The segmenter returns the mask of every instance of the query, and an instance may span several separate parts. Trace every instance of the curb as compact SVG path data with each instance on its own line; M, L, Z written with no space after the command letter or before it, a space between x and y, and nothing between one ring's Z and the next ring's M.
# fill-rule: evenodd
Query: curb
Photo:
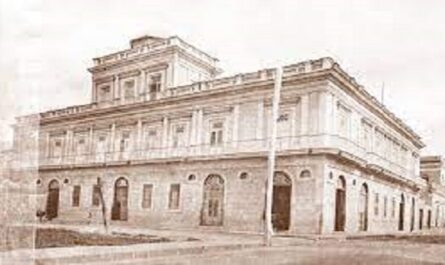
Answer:
M103 264L112 261L140 261L151 258L155 258L167 256L196 255L207 253L211 253L223 251L239 250L244 249L257 247L261 246L261 243L240 243L238 244L229 244L209 245L205 245L185 247L154 250L144 250L107 253L86 255L82 254L64 257L50 258L39 258L35 259L35 264L55 265L64 264L83 264L87 263L98 264Z

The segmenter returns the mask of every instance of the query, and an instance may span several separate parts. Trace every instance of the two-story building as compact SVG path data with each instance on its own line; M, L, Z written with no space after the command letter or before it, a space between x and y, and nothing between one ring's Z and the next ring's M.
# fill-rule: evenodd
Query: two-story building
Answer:
M40 206L54 222L101 222L103 202L106 218L115 223L157 228L205 228L258 233L263 230L268 147L271 133L271 108L276 69L267 69L220 78L216 59L177 37L162 38L145 36L131 41L129 49L94 59L94 66L89 69L92 76L92 102L85 105L75 106L17 118L15 129L15 148L21 153L29 153L29 128L37 128L34 145L38 150L38 177L35 181L41 196ZM291 233L330 233L336 231L354 232L365 231L377 232L412 231L417 229L419 205L423 205L421 191L428 185L419 173L419 152L424 145L419 136L373 97L331 58L323 58L284 66L277 132L277 155L273 202L273 222L276 230Z
M422 229L436 227L445 227L445 162L442 156L422 156L420 162L420 166L421 176L428 182L428 188L423 192L424 200L424 206L419 209L419 229Z

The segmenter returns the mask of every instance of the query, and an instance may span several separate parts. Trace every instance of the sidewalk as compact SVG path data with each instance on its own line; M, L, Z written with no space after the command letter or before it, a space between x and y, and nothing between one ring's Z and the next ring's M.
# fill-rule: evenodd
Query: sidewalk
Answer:
M119 246L86 246L55 248L37 249L21 249L0 253L0 265L7 264L79 264L87 262L102 262L126 259L146 259L152 257L178 255L207 253L215 251L234 250L261 246L262 242L262 237L258 235L232 234L209 231L183 231L161 230L122 227L112 226L111 231L116 233L137 234L154 235L168 238L174 240L170 242L138 244ZM90 233L104 232L102 226L78 226L47 224L40 224L35 227L44 228L57 228ZM190 241L186 241L187 238L193 238L199 240Z
M258 248L263 245L263 239L261 235L243 234L197 230L158 230L113 226L110 231L120 233L154 235L168 238L173 240L172 242L152 243L118 246L84 246L60 248L34 249L23 249L0 253L0 265L13 264L25 265L30 264L103 264L113 261L139 261L159 257L186 255L196 255L228 251ZM420 243L412 242L408 244L403 241L389 241L369 240L382 235L372 234L349 235L345 234L333 234L331 235L303 235L295 236L277 235L273 237L273 247L278 248L294 247L304 249L336 249L340 251L360 249L374 253L405 257L432 262L445 263L445 245ZM35 226L42 228L57 228L85 232L95 233L104 231L101 226L82 226L47 224ZM429 230L413 234L418 235L428 234L445 235L445 230ZM388 236L395 236L404 235L396 233ZM199 239L192 241L186 240L189 238Z

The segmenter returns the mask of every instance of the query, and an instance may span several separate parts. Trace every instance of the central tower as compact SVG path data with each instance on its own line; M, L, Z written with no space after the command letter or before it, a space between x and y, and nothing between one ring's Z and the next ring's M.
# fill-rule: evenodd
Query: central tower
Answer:
M195 82L206 81L212 79L221 72L217 67L218 59L213 57L175 36L166 38L151 36L143 36L131 40L129 49L121 51L93 59L95 65L88 70L92 73L93 86L92 91L92 102L102 105L112 105L129 103L148 100L154 100L162 97L162 93L168 88L185 85Z

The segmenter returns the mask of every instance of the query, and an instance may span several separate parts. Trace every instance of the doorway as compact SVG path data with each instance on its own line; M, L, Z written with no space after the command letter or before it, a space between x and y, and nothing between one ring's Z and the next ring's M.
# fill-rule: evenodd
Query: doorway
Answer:
M59 184L57 180L53 180L49 183L48 188L48 192L46 208L46 216L48 220L50 220L57 217L58 216L59 196Z
M405 205L405 198L403 194L402 193L399 207L399 220L398 229L399 231L403 231L404 229L404 223Z
M335 195L335 217L334 230L337 231L343 231L345 230L345 226L346 204L346 182L343 176L338 177L337 185Z
M201 212L201 219L200 221L201 225L210 226L223 226L224 206L224 180L220 175L211 174L206 178L204 182L203 193L203 202Z
M114 197L112 209L112 214L111 219L114 220L126 221L128 218L128 181L124 178L122 177L117 180L116 179L114 190Z
M272 223L274 230L279 231L284 231L289 230L290 224L291 195L292 188L292 184L291 180L285 173L281 172L277 172L274 174L273 187L273 191L272 214Z

